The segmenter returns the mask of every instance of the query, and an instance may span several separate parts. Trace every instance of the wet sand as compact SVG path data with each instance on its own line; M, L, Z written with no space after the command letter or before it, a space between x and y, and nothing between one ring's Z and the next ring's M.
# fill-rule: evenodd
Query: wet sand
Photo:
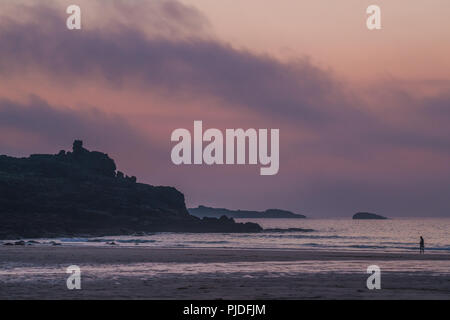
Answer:
M189 249L170 249L135 247L101 247L39 246L0 246L0 299L450 299L450 254L440 254L352 252L296 250ZM382 290L368 290L366 286L367 275L366 267L373 264L380 265ZM81 269L82 290L68 290L66 284L67 277L66 268L71 265L78 265Z

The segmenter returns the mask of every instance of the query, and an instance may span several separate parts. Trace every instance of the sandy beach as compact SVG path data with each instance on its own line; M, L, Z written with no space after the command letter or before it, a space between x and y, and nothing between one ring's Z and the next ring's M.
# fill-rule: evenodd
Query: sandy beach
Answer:
M0 251L0 299L450 299L450 255L442 254L392 253L372 252L289 250L200 249L171 249L134 247L128 248L112 247L37 246L13 247L1 246ZM78 265L81 270L82 290L68 290L66 284L67 277L66 268L71 265ZM381 290L367 290L367 266L374 264L381 268Z

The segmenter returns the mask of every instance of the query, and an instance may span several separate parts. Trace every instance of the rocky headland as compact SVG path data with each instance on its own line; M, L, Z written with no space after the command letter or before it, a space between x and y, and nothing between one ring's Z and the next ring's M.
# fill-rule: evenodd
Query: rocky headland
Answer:
M136 177L129 177L117 170L114 160L105 153L84 149L82 141L75 141L71 152L61 151L56 155L42 154L31 155L27 158L15 158L0 154L0 239L38 238L85 236L124 235L149 232L258 232L263 229L255 223L236 223L233 219L225 217L200 219L189 214L185 205L184 195L173 187L154 186L136 182Z

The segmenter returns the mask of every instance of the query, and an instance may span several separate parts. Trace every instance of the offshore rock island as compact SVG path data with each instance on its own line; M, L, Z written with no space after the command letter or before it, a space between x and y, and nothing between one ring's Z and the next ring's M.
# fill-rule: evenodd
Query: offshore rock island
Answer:
M188 211L193 215L201 218L206 217L217 217L226 216L230 218L241 218L245 219L252 218L273 218L296 219L302 219L306 218L306 216L285 210L277 209L270 209L263 211L239 210L231 210L223 208L216 208L208 207L201 205L196 208L189 208Z
M359 212L355 214L354 214L352 218L352 219L357 220L368 220L372 219L379 220L384 220L389 218L373 213L365 212Z
M263 229L256 223L237 223L232 219L226 217L201 219L190 215L185 205L184 195L173 187L153 186L137 182L135 177L129 177L116 170L115 161L105 153L84 149L82 141L76 140L73 144L72 152L60 151L57 155L43 154L32 155L27 158L17 158L0 155L0 239L89 236L124 235L149 232L259 232Z

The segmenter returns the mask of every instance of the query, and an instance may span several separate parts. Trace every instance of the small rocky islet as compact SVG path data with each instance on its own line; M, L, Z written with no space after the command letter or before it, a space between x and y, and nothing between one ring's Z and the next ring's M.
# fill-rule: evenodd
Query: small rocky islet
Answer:
M354 214L352 218L352 219L357 220L368 220L372 219L379 220L385 220L389 218L373 213L365 212L359 212L355 214Z

